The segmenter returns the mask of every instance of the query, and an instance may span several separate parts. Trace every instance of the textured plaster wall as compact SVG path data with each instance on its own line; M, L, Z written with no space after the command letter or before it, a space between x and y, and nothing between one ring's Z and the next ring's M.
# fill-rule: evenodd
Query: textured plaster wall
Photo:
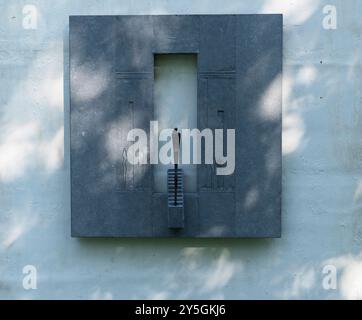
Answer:
M272 0L232 1L41 1L0 0L0 298L34 299L39 298L242 298L362 298L362 19L362 0L312 0L282 1ZM281 239L247 240L171 239L167 240L75 239L70 238L69 148L68 33L68 16L76 14L178 14L211 13L284 13L283 132L283 230ZM337 30L325 30L322 25L324 7L327 3L337 7ZM337 289L328 291L323 288L323 269L327 264L337 268ZM23 289L23 267L33 265L37 271L37 290ZM28 10L23 9L29 3L37 8L37 29L23 29ZM94 78L94 91L85 93L85 98L98 94L104 84ZM265 102L273 96L273 85L265 93ZM252 198L257 202L257 189Z

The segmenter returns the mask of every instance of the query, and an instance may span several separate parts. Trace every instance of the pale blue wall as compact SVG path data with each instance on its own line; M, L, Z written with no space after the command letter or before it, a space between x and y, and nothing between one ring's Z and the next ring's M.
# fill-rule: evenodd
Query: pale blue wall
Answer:
M0 0L0 298L206 298L362 298L362 64L362 22L360 18L362 1L316 0L282 1L274 0L226 1L74 1L30 1L38 10L37 30L24 30L22 8L29 2L17 0ZM284 13L283 131L283 230L281 239L259 240L198 240L186 239L144 240L103 239L83 240L70 238L69 146L68 125L69 94L68 87L68 16L78 14L170 14L225 13L269 13ZM327 4L337 5L338 23L336 31L322 28L323 7ZM324 290L322 268L328 264L334 265L338 271L338 286L336 290ZM31 264L37 268L38 281L36 290L24 290L22 268ZM271 101L273 90L272 85L265 94L265 101ZM94 85L98 89L105 85L100 77Z
M165 54L155 56L154 96L154 120L158 121L158 130L178 128L179 132L183 129L192 129L197 128L197 55L189 54L185 54L181 55L177 54ZM173 164L165 165L160 162L153 166L154 182L154 190L157 192L167 192L167 170L173 168ZM181 164L179 167L183 169L184 177L184 192L196 192L196 183L197 171L196 165L188 164ZM190 159L193 159L191 152L193 146L190 142L190 150L189 148ZM166 142L159 142L159 149L161 149ZM179 155L180 160L182 157L182 151Z

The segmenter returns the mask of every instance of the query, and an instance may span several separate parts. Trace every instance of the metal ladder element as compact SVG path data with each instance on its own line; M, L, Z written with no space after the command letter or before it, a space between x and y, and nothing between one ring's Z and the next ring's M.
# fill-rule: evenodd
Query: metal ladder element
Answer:
M184 192L183 177L183 173L182 169L168 169L167 173L168 199L168 222L169 228L174 228L176 229L184 227Z

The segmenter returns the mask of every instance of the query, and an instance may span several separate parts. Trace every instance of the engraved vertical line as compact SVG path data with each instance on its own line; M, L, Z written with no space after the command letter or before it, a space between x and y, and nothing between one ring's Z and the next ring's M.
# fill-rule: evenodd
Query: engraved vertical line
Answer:
M129 101L129 106L131 113L131 119L132 125L132 129L134 129L134 103L133 101ZM135 187L134 182L135 181L134 177L135 173L134 168L136 166L132 165L132 189L136 188Z

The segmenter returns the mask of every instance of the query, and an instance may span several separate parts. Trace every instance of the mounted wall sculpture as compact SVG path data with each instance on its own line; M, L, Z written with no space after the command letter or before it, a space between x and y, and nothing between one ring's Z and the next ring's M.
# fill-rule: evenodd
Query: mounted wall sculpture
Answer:
M281 133L282 15L246 15L181 15L141 16L70 16L70 47L71 209L72 237L281 237ZM127 134L134 128L143 129L150 137L150 123L158 120L154 118L154 80L155 54L195 54L197 59L197 129L235 129L235 169L231 175L216 175L219 164L198 164L196 171L196 189L190 193L183 188L183 177L171 176L183 170L169 171L169 188L173 193L181 192L180 209L171 210L170 192L157 192L154 186L154 165L150 163L149 149L142 155L147 160L145 164L131 164L127 158L130 146ZM181 185L176 192L172 187L175 182Z

